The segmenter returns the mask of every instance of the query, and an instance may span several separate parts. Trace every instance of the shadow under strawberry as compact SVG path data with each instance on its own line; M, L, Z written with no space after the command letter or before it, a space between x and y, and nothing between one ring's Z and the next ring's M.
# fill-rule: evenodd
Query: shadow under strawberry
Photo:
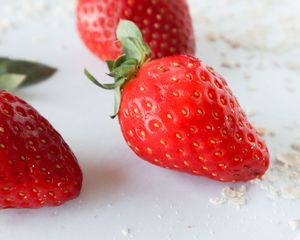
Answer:
M83 183L83 187L81 195L78 200L81 201L82 205L86 205L90 206L96 204L102 203L106 205L109 204L109 200L114 198L113 196L117 194L122 188L126 181L126 176L122 169L116 164L114 165L107 162L115 162L113 159L102 162L97 159L97 161L93 161L92 162L90 158L88 161L81 160L81 166L85 177Z

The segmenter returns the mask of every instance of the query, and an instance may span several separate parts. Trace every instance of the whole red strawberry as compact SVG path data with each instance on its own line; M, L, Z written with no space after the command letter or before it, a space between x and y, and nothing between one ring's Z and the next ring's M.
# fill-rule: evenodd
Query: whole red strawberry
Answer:
M31 106L17 97L3 90L0 90L0 177L0 208L39 208L45 206L54 206L63 204L65 202L78 196L80 192L82 183L82 174L80 168L74 155L57 131L52 127L48 121L44 118Z
M212 69L196 58L185 55L180 55L149 61L149 49L142 44L141 35L132 24L126 21L122 21L118 30L118 36L123 45L126 55L122 56L115 62L108 61L108 65L111 71L110 75L116 79L114 84L100 84L86 71L87 76L98 85L105 88L116 90L116 110L114 114L118 114L120 125L126 142L137 155L151 163L167 168L198 175L204 176L221 181L245 181L262 176L269 166L269 155L267 147L254 128L250 124L236 99L223 78ZM143 56L138 58L133 57L131 49L133 42L139 43L134 47L141 53L134 56ZM122 28L130 28L130 32L136 32L136 38L133 33L129 38L135 41L128 40L127 32Z
M154 59L177 54L195 54L195 42L190 15L187 4L185 0L137 0L79 0L77 7L77 27L81 37L86 46L95 54L103 60L114 59L120 55L121 51L120 43L117 40L115 32L120 19L127 19L135 22L141 29L146 42L151 46Z

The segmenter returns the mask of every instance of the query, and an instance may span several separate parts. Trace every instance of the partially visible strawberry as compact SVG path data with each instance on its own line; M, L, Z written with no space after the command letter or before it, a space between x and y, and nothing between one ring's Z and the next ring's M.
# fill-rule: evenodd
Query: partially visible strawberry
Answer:
M78 196L80 192L82 183L82 174L80 168L74 155L57 131L52 127L48 121L44 118L31 106L19 98L3 90L0 90L0 208L39 208L45 206L56 206L61 204Z
M195 54L195 42L191 19L186 1L182 0L114 0L79 0L77 7L77 27L83 41L90 50L99 57L104 60L111 60L115 59L120 55L121 51L120 43L117 41L115 32L120 19L127 19L135 22L141 29L146 42L151 46L154 59L177 54Z
M193 57L185 55L180 55L149 61L149 48L142 42L141 35L134 24L123 20L118 27L118 37L121 41L126 54L115 62L107 61L108 65L111 71L110 75L116 79L114 84L101 84L86 71L87 76L99 86L108 89L116 89L116 103L115 114L118 114L120 126L126 142L137 155L153 164L163 167L192 174L204 176L220 181L245 181L262 176L269 166L269 155L268 150L262 139L246 118L245 114L223 78L212 69L201 61ZM131 32L130 39L136 39L133 41L128 39L127 32ZM133 54L136 50L140 54Z

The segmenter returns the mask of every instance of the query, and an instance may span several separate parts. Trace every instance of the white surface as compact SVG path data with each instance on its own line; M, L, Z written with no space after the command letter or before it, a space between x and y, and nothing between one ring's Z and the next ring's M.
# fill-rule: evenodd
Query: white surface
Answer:
M52 78L35 86L19 90L16 94L35 106L59 131L72 148L78 159L84 174L84 182L82 192L79 198L58 208L46 208L38 210L0 210L0 239L11 240L39 240L124 239L151 240L155 239L172 240L186 239L243 240L263 239L282 240L294 239L298 233L290 230L289 221L300 218L300 200L269 200L264 192L254 185L249 185L248 204L240 209L225 205L215 207L209 203L209 198L219 196L221 188L229 185L202 178L165 170L151 165L139 159L128 148L122 138L117 121L109 118L113 108L113 93L99 89L86 80L81 71L86 67L104 81L108 81L105 66L86 50L78 38L74 25L74 20L68 13L64 14L57 4L62 1L49 1L52 5L50 13L47 7L42 14L32 14L30 20L19 12L15 20L11 20L14 27L4 33L0 31L0 55L26 59L35 59L57 67L60 71ZM201 25L200 9L195 6L192 10L198 41L198 56L221 72L228 81L244 109L255 109L258 114L252 120L267 128L276 130L277 136L266 138L273 159L275 154L287 151L289 146L300 134L299 121L300 87L299 70L291 71L281 62L282 52L253 50L251 64L247 65L249 52L241 49L232 50L223 42L212 43L206 40L207 25ZM225 52L230 58L241 63L243 68L230 69L221 67L222 59L219 52ZM7 6L0 10L0 19L9 14L10 4L23 1L0 0L0 5ZM296 50L284 54L285 60L296 54ZM251 80L245 80L243 75L251 73ZM210 1L203 1L206 9ZM212 10L205 14L215 14ZM227 1L215 1L219 4ZM289 91L292 85L294 91ZM197 0L190 1L198 4ZM294 11L295 6L289 9ZM218 30L223 30L221 25Z

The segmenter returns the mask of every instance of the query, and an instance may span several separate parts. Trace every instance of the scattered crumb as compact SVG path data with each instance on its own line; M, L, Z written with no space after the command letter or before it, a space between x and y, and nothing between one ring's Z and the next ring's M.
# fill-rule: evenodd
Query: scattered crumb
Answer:
M300 70L300 63L298 62L289 62L288 61L287 66L290 70L294 70L295 71Z
M238 68L240 67L240 63L230 60L225 60L227 61L223 61L221 64L222 67L230 69L234 68Z
M121 231L121 233L125 236L129 236L129 235L131 232L132 231L128 228L123 228Z
M268 0L260 1L239 1L229 0L219 1L212 3L207 0L200 5L203 7L196 9L191 9L195 19L201 21L201 30L203 31L203 25L207 26L204 29L208 32L207 37L209 41L221 41L227 44L234 49L241 48L250 51L270 52L285 53L289 51L299 51L300 25L298 13L295 8L291 7L289 11L286 11L285 5L295 6L294 0L278 1L272 1ZM288 63L291 68L298 68L298 62L294 63L290 60ZM277 39L274 39L273 35L277 35ZM215 14L211 14L212 8ZM276 29L274 29L273 25L276 25Z
M289 166L293 167L300 168L300 153L294 152L290 152L282 154L278 154L276 158L277 160L282 162L288 165Z
M265 135L271 136L272 136L272 137L276 135L276 134L275 130L270 130L262 126L256 125L254 123L254 126L259 135L262 137L267 136Z
M291 220L289 223L289 224L293 231L295 231L299 229L300 229L300 219L296 219L298 220Z
M235 187L226 187L222 189L221 193L221 197L218 197L212 198L209 200L211 204L212 204L215 206L219 206L225 203L227 203L237 208L241 208L243 206L247 203L247 199L245 195L247 191L247 187L245 185L241 185L239 188Z
M208 32L207 34L207 38L208 40L213 42L219 40L220 38L219 34L218 34L214 32Z
M268 134L270 134L268 135L272 137L276 136L276 131L274 130L270 130Z
M260 136L265 136L267 131L266 128L262 127L255 127L257 131Z
M293 186L289 186L282 189L282 197L285 199L300 199L300 190Z
M219 197L213 197L215 198L211 198L209 199L210 203L214 205L215 206L219 206L225 203L226 201L226 199Z
M296 141L298 142L293 143L291 146L292 149L296 151L300 152L300 141Z
M271 161L271 165L269 171L260 179L256 179L251 181L251 183L256 185L266 192L268 197L273 200L284 199L300 199L300 152L291 150L286 153L277 154L275 160Z
M251 185L252 184L256 184L255 185L260 183L262 181L258 178L254 178L256 179L250 180Z
M224 41L225 42L231 47L234 48L239 48L243 45L238 41L233 39L227 38L227 36L222 36L222 38Z
M251 74L248 72L244 72L243 75L246 80L252 79L251 78Z

